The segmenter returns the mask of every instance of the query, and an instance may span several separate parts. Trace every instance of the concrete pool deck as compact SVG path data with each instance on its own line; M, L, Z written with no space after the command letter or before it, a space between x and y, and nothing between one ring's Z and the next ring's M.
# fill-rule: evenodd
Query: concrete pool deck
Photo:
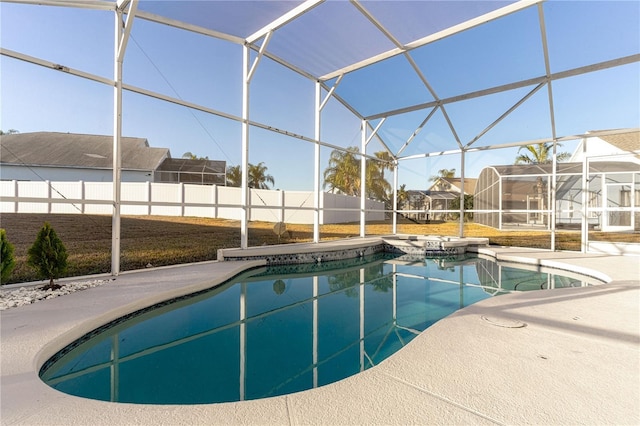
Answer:
M1 312L0 418L3 425L119 425L272 424L283 425L314 424L332 425L483 424L584 424L640 425L640 258L513 248L488 247L477 250L501 260L555 267L603 278L609 283L591 287L545 290L505 295L480 301L436 323L391 357L371 369L331 385L293 394L260 400L208 405L142 405L96 401L67 395L50 388L38 378L37 371L44 361L61 347L95 327L131 311L171 297L211 286L264 261L209 262L123 273L108 284ZM526 323L527 327L509 328L511 322Z

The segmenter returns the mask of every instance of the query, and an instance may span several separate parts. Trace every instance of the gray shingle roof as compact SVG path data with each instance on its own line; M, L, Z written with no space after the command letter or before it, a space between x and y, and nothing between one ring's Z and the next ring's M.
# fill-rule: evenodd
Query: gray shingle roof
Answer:
M11 164L21 164L33 166L74 167L104 169L111 169L113 165L113 136L47 132L8 134L0 136L0 163ZM168 148L157 148L149 147L147 140L143 138L123 137L121 141L122 159L122 168L126 170L155 170L170 154Z
M600 136L600 138L610 144L624 151L631 152L636 152L640 151L640 131L631 131L627 133L622 133L609 135L605 136Z

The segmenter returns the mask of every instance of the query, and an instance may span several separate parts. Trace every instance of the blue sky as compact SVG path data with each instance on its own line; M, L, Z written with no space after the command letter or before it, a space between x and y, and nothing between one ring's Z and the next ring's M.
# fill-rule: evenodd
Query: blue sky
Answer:
M241 116L241 48L237 45L137 19L128 48L124 68L124 82L238 116ZM447 97L545 74L536 7L505 17L490 26L479 27L423 47L410 53L440 98ZM0 60L0 128L6 130L112 134L113 95L111 87L2 56ZM113 17L111 12L4 3L0 3L0 44L6 48L112 79ZM630 1L552 1L544 4L552 73L640 52L640 2ZM235 121L156 100L134 93L124 92L123 135L147 138L152 146L169 148L175 158L188 151L233 165L241 163L240 125ZM594 130L640 126L640 65L635 64L553 82L557 135L562 136ZM314 83L268 60L262 61L251 85L251 120L308 137L314 137ZM432 97L402 57L392 58L377 69L368 68L347 75L336 91L365 115L414 103L430 102ZM275 179L275 188L291 190L313 190L313 144L263 130L251 128L250 163L264 162ZM547 89L543 88L474 145L479 147L551 136ZM463 143L468 142L532 89L528 87L487 97L452 103L445 108ZM322 114L322 140L338 146L360 146L359 122L336 101L330 101ZM401 162L399 183L413 189L425 189L429 177L444 168L460 168L460 156L452 155ZM455 148L454 140L442 114L437 112L403 155ZM387 119L380 132L392 150L398 150L431 110L423 110ZM517 148L470 154L466 160L468 176L475 177L486 164L512 164ZM331 149L322 148L321 168L325 169ZM373 141L367 153L382 150ZM562 150L572 150L574 144L566 143Z

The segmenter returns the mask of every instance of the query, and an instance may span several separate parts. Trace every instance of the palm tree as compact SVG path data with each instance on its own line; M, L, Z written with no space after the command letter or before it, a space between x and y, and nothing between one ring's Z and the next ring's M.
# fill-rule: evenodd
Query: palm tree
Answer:
M533 145L526 145L519 148L518 153L523 149L528 152L524 154L518 154L515 161L515 164L547 164L552 162L553 142L546 142ZM547 187L542 176L538 176L534 188L536 194L539 201L539 205L538 208L542 210L545 209L545 201L547 194ZM556 153L556 157L557 161L563 161L570 158L570 154L566 152ZM542 214L542 219L544 224L547 224L548 218L546 214ZM560 147L561 143L556 143L556 147Z
M242 171L240 165L235 166L228 166L226 170L226 185L233 187L240 187L242 182Z
M386 163L381 163L375 160L366 160L366 167L365 183L366 187L366 197L377 200L382 201L386 204L390 201L390 193L392 189L391 185L384 178L384 170L387 168ZM386 206L389 208L390 204Z
M438 175L430 176L430 180L434 182L441 178L454 178L455 176L456 169L454 168L452 169L442 169L438 170Z
M208 156L202 157L200 157L188 151L183 154L181 158L185 159L196 160L207 160L209 159Z
M546 164L552 162L552 156L553 142L546 142L532 145L521 146L518 150L518 154L515 160L515 164ZM570 153L566 152L556 153L556 161L564 161L570 158ZM523 149L528 152L521 154L520 153ZM561 143L556 143L557 147L561 147Z
M356 157L359 152L358 147L349 147L346 151L338 150L333 150L329 159L329 166L324 172L324 181L323 188L329 186L330 191L340 193L351 196L361 196L361 188L360 159ZM391 162L391 155L387 152L381 151L374 154L380 161L370 159L365 162L366 166L365 173L366 197L385 202L389 202L389 194L391 190L391 186L384 178L384 171L387 169L392 170L394 166Z
M248 164L248 188L265 189L269 189L267 183L274 184L274 177L266 173L267 168L262 161L256 165Z
M360 164L355 155L359 151L357 147L350 147L345 151L337 150L333 150L330 155L329 162L329 166L325 170L323 176L324 180L323 188L328 186L331 192L337 192L352 196L359 195L360 187Z
M409 195L407 190L406 189L406 184L402 184L398 190L397 191L397 204L396 208L399 209L403 208L405 203L408 201Z

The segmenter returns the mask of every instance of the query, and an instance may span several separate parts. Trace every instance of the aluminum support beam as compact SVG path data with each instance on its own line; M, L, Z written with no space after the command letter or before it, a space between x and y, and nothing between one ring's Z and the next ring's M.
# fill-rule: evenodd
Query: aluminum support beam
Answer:
M459 221L459 237L462 238L464 237L464 220L465 206L464 208L465 200L465 192L464 188L465 178L465 153L464 149L461 153L461 182L460 184L461 188L459 200L460 200L460 205L459 212L460 216Z
M588 138L583 138L581 146L583 155L582 165L581 188L581 199L582 203L581 216L581 252L585 254L588 250L589 242L588 217L589 187L589 166L587 152L587 142Z
M361 169L360 195L360 237L365 237L366 233L366 211L365 213L366 205L366 157L365 157L367 141L367 121L363 119L361 126L361 153L363 154L360 158Z
M316 82L315 87L315 124L314 135L315 139L314 152L314 217L313 240L314 244L320 242L320 211L321 207L320 203L321 189L321 171L320 158L321 154L320 150L321 116L321 111L325 103L322 102L322 86L320 82Z
M551 73L546 30L543 7L540 3L538 6L538 13L541 36L544 55L545 67L546 75L549 80L547 85L548 93L549 111L551 128L553 141L552 170L551 182L549 186L550 190L550 212L548 215L550 222L551 235L550 248L554 252L556 248L556 213L557 207L556 203L557 163L557 140L552 83L550 79Z
M122 45L124 32L122 26L122 20L123 14L121 10L116 10L115 15L114 42L114 105L113 128L113 175L112 198L113 202L112 219L112 236L111 259L111 275L116 276L120 273L121 206L121 151L122 117L122 77L123 63L119 55L121 45Z
M398 164L397 159L394 163L393 176L393 194L392 217L392 234L397 234L397 213L398 201L397 197L398 181Z
M114 104L113 157L113 184L112 239L111 262L111 275L116 276L120 274L121 232L121 169L122 157L121 150L122 128L122 99L123 87L122 82L123 62L127 44L137 9L138 0L132 0L129 5L129 13L123 28L123 10L119 8L115 9L114 47Z
M250 51L246 44L243 48L243 76L242 81L243 85L242 96L242 116L241 167L242 171L241 186L241 249L248 249L248 229L249 205L248 174L249 127L249 103L250 81Z

